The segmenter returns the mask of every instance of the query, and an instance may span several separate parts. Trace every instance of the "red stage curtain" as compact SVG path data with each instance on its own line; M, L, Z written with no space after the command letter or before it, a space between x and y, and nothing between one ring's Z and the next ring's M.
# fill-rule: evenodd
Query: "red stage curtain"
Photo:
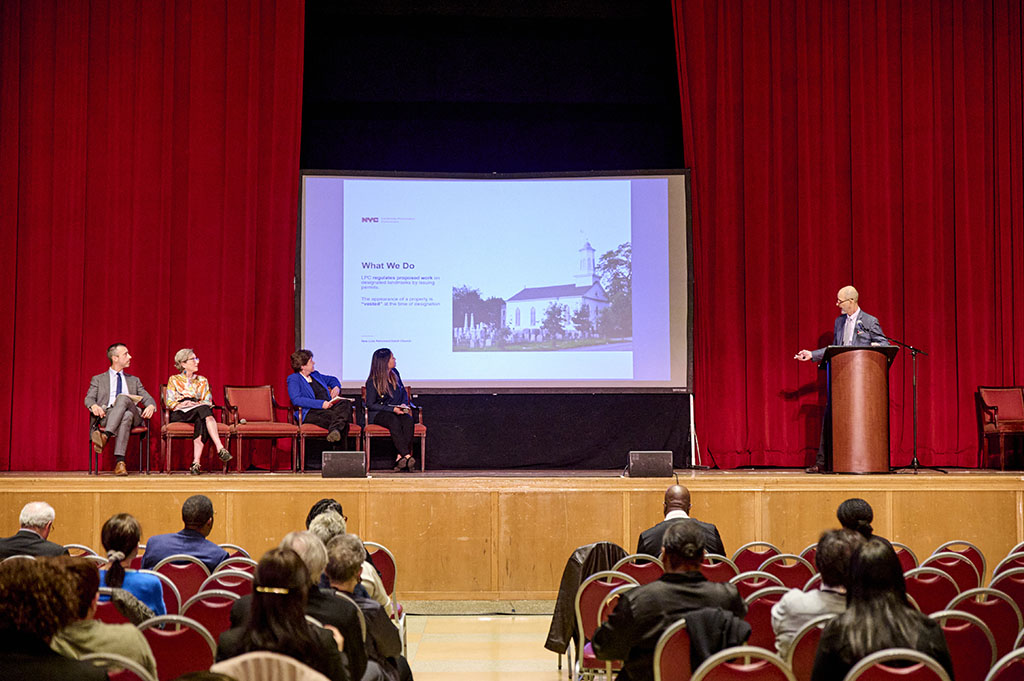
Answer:
M815 366L791 359L798 349L825 346L832 332L836 290L850 282L860 290L862 308L878 316L885 331L930 353L918 359L920 405L919 456L925 464L976 466L978 445L973 394L979 384L1024 384L1024 210L1021 3L1017 0L764 0L673 0L687 167L693 168L696 317L694 321L697 425L701 442L721 466L807 464L817 449L824 385ZM902 351L890 371L892 463L909 462L913 435L910 355Z
M0 470L85 470L87 463L87 413L82 401L91 376L107 369L106 345L125 342L134 356L129 372L139 376L154 397L173 370L172 355L180 346L194 347L219 403L224 383L274 382L282 390L294 339L293 291L301 108L304 0L226 0L211 3L180 0L17 0L0 3L0 271L0 354L7 366L0 374Z

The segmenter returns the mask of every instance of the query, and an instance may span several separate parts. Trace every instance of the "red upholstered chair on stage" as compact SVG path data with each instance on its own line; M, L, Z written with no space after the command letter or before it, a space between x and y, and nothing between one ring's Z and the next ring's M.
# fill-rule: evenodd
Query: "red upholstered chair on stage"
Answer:
M686 628L685 619L680 619L664 631L660 637L654 651L654 681L685 681L691 677L690 640L689 633Z
M707 658L693 674L691 681L796 681L787 664L774 653L754 646L738 646L725 649Z
M701 565L701 572L709 581L718 582L727 582L740 573L737 567L729 558L716 554L705 554L704 558Z
M169 419L169 411L166 406L165 398L166 384L162 384L160 388L161 428L161 456L164 462L165 472L170 472L171 464L172 440L177 439L187 439L190 443L193 439L194 424L181 422L171 423ZM223 407L219 405L213 405L213 410L221 412L221 419L217 424L218 434L225 446L230 449L230 440L233 430L230 425L223 423ZM227 464L223 463L223 471L227 473ZM191 449L189 449L188 461L191 461ZM206 447L210 449L212 445ZM219 458L214 460L219 462Z
M947 604L946 610L957 610L975 615L987 625L995 640L999 657L1004 655L1014 648L1015 641L1024 624L1020 610L1010 597L1001 591L985 588L978 588L963 592Z
M138 438L139 467L140 474L144 471L148 474L150 470L150 431L151 419L144 419L142 425L131 429L130 436ZM96 455L91 438L91 415L90 413L89 448L89 474L98 474L103 464L103 454L113 445L109 440L101 455Z
M990 468L998 466L999 470L1006 470L1006 447L1008 440L1015 445L1019 454L1024 446L1024 388L1017 386L997 387L979 386L976 397L979 438L979 467Z
M306 443L307 439L326 439L328 432L326 428L310 423L299 424L295 412L295 406L289 413L289 421L298 427L299 441L299 457L300 461L298 471L305 471ZM361 448L362 433L363 429L356 421L355 414L355 404L353 400L352 404L348 430L346 438L354 442L354 451ZM367 457L366 469L369 470L369 461ZM347 447L347 444L339 443L339 446Z
M149 644L155 658L160 681L170 681L186 673L208 670L213 663L216 650L216 641L203 625L193 619L176 615L166 615L149 619L138 626Z
M816 573L816 569L812 564L799 556L792 554L778 554L767 559L758 567L758 571L765 572L772 574L779 578L786 587L801 589Z
M790 589L776 586L758 590L744 600L748 607L748 611L744 619L752 627L752 632L747 642L749 646L755 646L771 651L775 650L775 636L771 620L771 609Z
M390 437L390 433L386 427L371 424L366 403L366 390L364 385L361 389L361 403L363 407L364 424L363 431L363 441L367 464L367 470L369 470L371 439L377 437ZM419 455L421 471L425 471L426 453L426 428L423 422L423 409L416 406L414 421L414 439L420 439L420 451ZM406 384L406 392L412 396L412 389Z
M965 555L952 552L940 552L930 556L921 563L920 567L929 567L939 569L948 574L956 582L960 592L981 587L981 577L974 563Z
M732 557L733 562L740 572L745 572L758 570L760 565L766 560L772 556L782 553L776 546L768 542L751 542L738 548Z
M242 443L244 439L291 439L291 469L296 471L298 448L298 427L289 420L290 408L279 405L276 401L272 385L225 385L224 390L225 408L228 412L228 419L237 438L236 465L239 472L243 471ZM278 421L274 415L282 411L286 421ZM274 461L272 457L270 469L274 469Z
M960 591L954 579L945 572L934 568L922 567L905 572L906 590L908 595L912 597L914 602L922 613L929 614L943 610L946 606Z
M740 597L745 599L755 592L768 587L776 586L780 587L784 586L782 582L779 578L772 574L758 571L750 571L741 573L727 580L736 586L739 592Z
M994 637L986 625L976 616L960 611L945 610L929 615L941 624L953 664L955 678L959 681L983 681L988 671L997 661L997 647Z
M817 649L825 626L835 615L822 615L807 622L795 635L786 653L784 659L798 681L806 681L810 680Z
M912 649L900 648L892 648L872 653L854 665L846 676L844 681L951 681L944 668L930 656Z
M612 570L622 572L632 577L641 585L648 584L660 578L664 572L663 565L659 559L643 554L631 554L623 558L613 565Z

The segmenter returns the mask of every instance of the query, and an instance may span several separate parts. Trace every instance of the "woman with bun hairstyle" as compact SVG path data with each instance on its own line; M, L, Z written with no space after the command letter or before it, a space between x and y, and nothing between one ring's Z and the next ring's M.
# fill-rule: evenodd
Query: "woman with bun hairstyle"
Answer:
M366 405L370 422L388 428L397 453L393 471L413 471L416 462L412 454L412 444L414 433L414 422L412 416L412 402L397 370L395 356L388 348L381 348L373 352L369 376L366 382Z
M208 379L197 374L199 360L192 348L182 348L174 355L174 366L181 373L168 377L165 395L165 405L170 412L169 422L185 422L194 424L193 455L193 462L190 467L190 472L195 475L201 474L200 458L206 443L213 442L219 457L225 463L233 458L220 439L216 420L213 416L213 401Z
M159 577L129 569L133 558L137 555L141 536L141 526L131 514L122 513L113 516L105 522L101 531L101 541L106 552L108 562L105 568L100 570L100 586L123 589L136 597L157 615L167 614L163 593L163 587Z
M841 503L837 510L837 518L843 527L857 532L863 536L866 541L876 537L888 544L888 540L874 534L872 525L873 517L873 509L867 501L859 498L850 498Z

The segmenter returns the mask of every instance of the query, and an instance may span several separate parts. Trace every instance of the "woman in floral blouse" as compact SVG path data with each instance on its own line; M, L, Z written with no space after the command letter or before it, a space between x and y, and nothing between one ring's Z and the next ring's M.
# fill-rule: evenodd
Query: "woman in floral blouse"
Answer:
M212 412L213 401L208 379L197 374L199 359L191 348L183 348L174 355L174 365L181 373L169 377L165 394L165 402L170 413L169 422L185 422L194 424L194 439L193 462L190 468L192 474L197 475L201 473L200 459L205 444L212 441L221 460L226 462L232 459L232 455L224 446L219 437L216 421Z

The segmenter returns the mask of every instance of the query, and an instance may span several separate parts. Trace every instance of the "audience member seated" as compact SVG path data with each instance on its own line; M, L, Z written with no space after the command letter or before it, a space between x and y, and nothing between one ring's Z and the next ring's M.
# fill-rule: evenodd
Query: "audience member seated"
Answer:
M877 651L897 647L914 649L933 657L953 679L952 662L940 624L918 611L909 604L901 565L892 547L878 537L866 541L853 555L850 565L846 611L836 616L826 627L819 644L812 673L812 681L829 681L843 678L856 662Z
M121 611L128 619L136 624L150 616L167 614L162 585L158 577L129 569L133 558L137 555L141 534L141 527L137 520L129 514L121 513L108 519L101 530L101 541L106 552L108 561L106 569L100 571L100 585L125 591L134 596L151 612L147 613L131 614L121 604L124 600L115 596L113 599Z
M107 674L102 670L89 664L66 658L51 649L49 644L54 634L76 619L75 607L79 600L72 588L67 571L52 561L38 560L34 561L20 560L0 563L0 681L24 681L28 679L58 679L62 681L98 681L107 679Z
M291 549L272 549L262 557L254 571L254 592L251 599L251 608L243 622L235 625L220 636L215 660L220 661L252 651L270 651L290 656L315 669L334 681L352 681L344 667L340 650L345 642L337 629L329 625L324 630L305 620L307 596L313 581L302 559Z
M92 653L114 653L128 658L142 666L156 679L157 674L156 663L149 645L141 631L132 624L108 624L93 619L98 605L99 572L95 564L83 558L57 558L67 571L73 592L77 595L76 619L55 634L50 643L52 649L68 658L77 659Z
M314 503L307 515L305 523L306 528L309 529L311 523L314 518L324 512L333 510L339 514L347 524L348 519L340 502L332 498L323 498ZM372 557L368 555L366 560L372 565L373 563Z
M55 516L55 511L48 503L40 501L27 503L22 509L19 518L20 528L16 534L10 537L0 539L0 560L15 555L52 556L67 554L67 552L61 545L48 541L48 537L52 529Z
M319 589L317 585L327 565L327 551L322 542L309 531L288 533L280 543L279 549L287 549L299 556L304 566L304 573L310 577L305 600L305 612L323 624L335 627L344 639L343 654L350 677L358 681L365 672L367 660L356 606L350 601L334 594L330 589ZM254 598L250 595L237 600L231 609L230 618L232 628L242 626L248 619Z
M609 618L596 632L592 642L595 655L602 660L624 660L623 668L617 678L621 681L649 681L653 679L653 656L656 645L663 632L675 622L687 617L691 640L691 657L694 667L707 656L725 647L743 644L751 634L750 626L741 619L748 611L734 584L709 582L701 572L700 567L704 554L704 531L694 519L674 521L665 532L659 554L666 572L656 581L627 591L621 597ZM689 618L694 616L700 610L701 627L690 626Z
M843 527L858 532L867 540L876 537L888 544L888 540L873 533L873 528L871 524L873 520L873 509L867 501L859 498L850 498L841 503L837 510L837 518Z
M193 556L203 562L211 573L229 556L226 551L207 539L213 528L214 516L212 501L204 495L194 495L186 499L182 507L182 519L185 527L179 532L152 536L147 542L142 564L143 569L154 569L159 562L172 555L181 554Z
M366 626L366 638L365 645L368 662L367 669L362 681L411 681L412 674L406 659L401 655L402 647L400 633L380 604L369 597L357 595L354 591L359 582L362 569L364 565L365 550L358 536L351 534L341 534L331 539L327 547L328 561L326 572L332 588L353 599L363 613Z
M380 576L372 564L365 560L366 553L364 549L364 560L362 564L359 581L355 587L356 595L372 598L382 606L389 617L392 613L391 599L387 593ZM346 534L347 527L345 518L336 511L330 510L320 514L313 519L308 526L310 531L320 539L326 547L333 538ZM330 588L326 574L319 585L323 588Z
M849 564L852 554L866 541L859 533L846 529L825 531L819 539L815 556L816 567L821 575L821 587L805 592L800 589L791 589L771 610L772 624L776 637L775 645L780 656L785 657L796 633L811 620L822 615L835 615L845 611Z
M688 518L691 505L690 491L684 486L680 485L672 485L665 492L663 511L665 515L664 520L640 534L636 553L646 554L656 556L660 554L663 536L670 525L675 521ZM725 555L725 549L719 533L715 525L694 519L702 531L705 552Z

